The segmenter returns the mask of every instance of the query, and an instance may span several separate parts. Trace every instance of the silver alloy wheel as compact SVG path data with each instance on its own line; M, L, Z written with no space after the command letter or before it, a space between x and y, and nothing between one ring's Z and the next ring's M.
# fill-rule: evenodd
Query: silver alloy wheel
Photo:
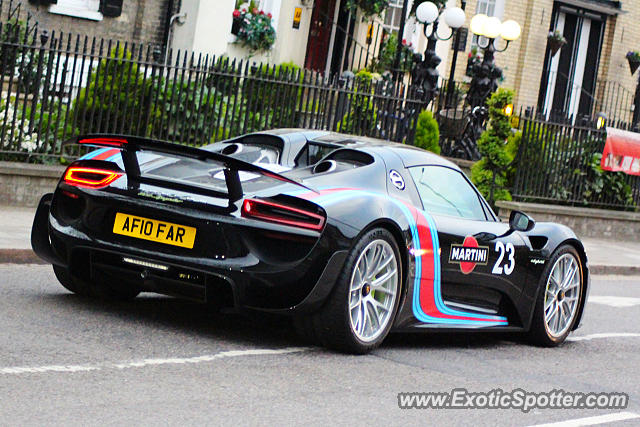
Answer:
M544 316L545 326L547 331L551 337L556 338L561 337L570 328L577 313L582 284L582 272L579 263L573 254L564 254L555 263L551 271L546 285L544 303Z
M395 252L392 247L387 241L379 239L372 242L363 250L358 259L351 278L349 297L349 306L350 326L355 335L363 342L372 342L383 333L391 319L398 292L398 264Z

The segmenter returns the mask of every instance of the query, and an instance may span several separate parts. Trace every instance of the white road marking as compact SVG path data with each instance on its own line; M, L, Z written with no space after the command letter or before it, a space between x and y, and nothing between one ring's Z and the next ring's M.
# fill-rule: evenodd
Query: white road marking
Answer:
M587 341L595 339L618 338L633 338L640 337L640 333L598 333L594 334L580 336L571 336L567 338L567 341Z
M116 363L110 363L91 365L63 365L8 367L0 368L0 375L10 375L40 373L55 372L76 372L97 371L107 369L121 369L140 368L149 366L194 364L213 361L219 359L252 356L279 355L309 351L312 348L306 347L291 347L280 349L256 349L227 351L211 355L206 355L188 358L144 359L145 360Z
M575 419L552 423L542 424L537 425L533 427L574 427L596 425L640 418L640 414L629 412L620 412L604 415Z
M640 304L640 298L627 297L607 296L597 296L593 295L588 297L588 303L592 303L611 306L611 307L622 308L632 307Z

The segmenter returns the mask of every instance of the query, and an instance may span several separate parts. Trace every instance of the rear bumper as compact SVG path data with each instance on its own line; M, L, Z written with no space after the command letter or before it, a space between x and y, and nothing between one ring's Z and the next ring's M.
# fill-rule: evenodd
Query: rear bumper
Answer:
M31 239L34 252L47 262L67 268L71 273L84 280L115 280L124 281L145 291L155 292L204 302L222 299L224 304L242 308L282 313L299 313L312 312L322 304L331 291L341 271L347 255L347 250L328 250L333 244L330 237L323 236L306 259L288 266L283 271L282 265L272 266L250 253L243 257L224 260L174 254L144 249L90 236L82 230L59 222L51 212L53 194L47 194L41 200L34 219Z

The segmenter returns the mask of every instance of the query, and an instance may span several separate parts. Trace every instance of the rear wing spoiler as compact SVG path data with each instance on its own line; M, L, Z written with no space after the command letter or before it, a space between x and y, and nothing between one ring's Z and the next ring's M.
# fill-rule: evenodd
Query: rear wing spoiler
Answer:
M317 193L317 191L297 181L253 164L222 154L188 146L140 137L105 134L92 134L75 137L65 142L64 145L73 144L120 149L127 177L132 182L142 183L215 197L228 198L232 203L244 197L239 171L253 173L298 186L310 191ZM142 175L139 162L136 153L141 150L202 161L210 160L220 163L224 166L224 175L228 193L223 193L207 187L169 178L161 178Z

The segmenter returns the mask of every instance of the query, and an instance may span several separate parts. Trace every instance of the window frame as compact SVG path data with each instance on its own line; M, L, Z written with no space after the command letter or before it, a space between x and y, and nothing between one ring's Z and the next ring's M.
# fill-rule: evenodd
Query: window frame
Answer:
M487 15L491 17L497 17L501 19L503 18L504 12L506 5L506 0L478 0L475 13L478 14L482 13ZM484 44L485 37L473 34L471 42L471 47L478 47L478 40L482 39ZM487 13L490 6L493 6L493 10L491 14ZM484 11L480 12L480 6L484 6Z
M295 167L306 167L314 165L330 154L334 151L338 149L342 148L342 146L330 143L312 140L309 140L304 147L298 154L294 160ZM310 147L315 146L331 149L332 150L325 154L315 163L310 163L311 150ZM304 158L304 164L301 164L301 162Z
M382 26L389 34L399 33L400 26L395 26L394 23L396 19L396 14L401 16L403 5L403 0L389 0L389 6L386 11ZM387 24L387 17L391 16L390 24ZM408 13L411 8L410 4L406 12ZM412 1L409 2L412 3Z
M419 165L414 165L406 168L418 195L418 199L420 203L420 208L425 211L425 206L419 188L419 184L415 179L411 171L412 169L416 168L431 167L448 169L457 173L460 175L477 197L485 219L477 219L461 217L439 212L435 214L463 220L470 221L497 222L501 222L497 216L493 211L482 195L477 189L466 175L460 170L446 165L434 164L421 164Z
M48 9L49 13L96 21L103 21L103 15L100 11L100 2L93 0L82 0L86 7L77 7L77 1L69 0L58 0L56 4L51 4ZM96 4L95 10L88 4L91 2Z

